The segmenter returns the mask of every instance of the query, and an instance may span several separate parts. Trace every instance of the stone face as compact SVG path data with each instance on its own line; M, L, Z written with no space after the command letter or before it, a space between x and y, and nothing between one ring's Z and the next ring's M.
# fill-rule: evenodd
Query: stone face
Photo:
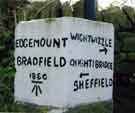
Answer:
M25 22L21 22L16 29L16 34L15 43L16 41L15 58L16 73L15 84L15 97L17 101L21 101L31 103L62 108L71 107L82 104L104 101L112 99L112 83L113 79L114 57L114 29L112 24L93 21L88 20L84 19L69 17L62 17L64 18L50 19L54 21L48 21L48 19L34 20Z
M55 110L55 109L48 112L49 113L64 113L64 111L62 110L57 109Z

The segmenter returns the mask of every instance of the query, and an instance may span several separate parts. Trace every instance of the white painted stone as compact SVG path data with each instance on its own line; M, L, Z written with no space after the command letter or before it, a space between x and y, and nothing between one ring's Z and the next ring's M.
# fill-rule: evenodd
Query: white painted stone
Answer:
M32 103L40 105L46 105L58 107L62 108L75 106L79 104L91 103L99 101L103 101L107 100L112 99L112 86L108 87L98 87L94 87L94 82L95 84L98 80L95 79L101 79L102 83L103 82L102 86L105 85L106 78L108 83L113 77L113 70L114 69L99 68L97 69L90 66L89 67L73 66L70 65L71 59L77 60L78 59L82 59L83 61L90 60L90 59L94 61L99 60L104 62L105 61L112 63L112 68L113 68L114 58L114 29L112 24L105 23L93 21L78 18L66 17L61 18L53 19L45 19L28 21L19 23L20 24L16 27L15 40L16 44L15 55L15 65L17 70L15 80L15 97L16 101L20 101ZM49 59L47 66L43 64L34 66L34 65L29 66L21 65L19 66L17 63L17 59L20 55L20 58L25 57L29 58L37 57L37 58L41 57L45 57ZM53 39L60 40L60 48L54 47L47 47L46 45L43 47L37 47L37 42L33 44L34 40L41 40L42 38L46 41L47 39L54 41ZM76 33L80 34L83 39L81 33L87 37L83 40L85 41L79 40L71 40L71 34L76 36ZM60 57L65 58L66 60L66 64L64 67L55 67L56 63L59 65ZM31 82L38 79L36 77L33 81L31 73L36 73L38 78L42 77L41 78L42 84ZM99 44L99 38L97 38L97 42L92 43L90 36L95 37L99 37L104 39L102 41L101 38ZM25 40L25 47L19 47L20 40ZM78 89L79 80L84 82L82 89ZM105 44L105 39L107 44L112 47L107 47L101 46ZM82 79L80 76L81 73L86 73L86 76L82 76ZM107 53L106 53L101 49L107 49ZM41 58L42 62L46 59ZM67 38L67 40L63 41L64 38ZM92 83L92 88L89 87ZM61 59L62 63L65 61ZM47 74L47 80L45 79Z

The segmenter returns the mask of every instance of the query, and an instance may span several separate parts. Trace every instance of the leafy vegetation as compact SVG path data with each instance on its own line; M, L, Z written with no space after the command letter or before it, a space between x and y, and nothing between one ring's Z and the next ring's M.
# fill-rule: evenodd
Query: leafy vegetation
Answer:
M91 104L83 105L72 108L71 108L65 113L100 113L98 112L103 113L111 113L113 108L112 107L112 101L108 102L102 102Z
M26 0L0 0L0 111L7 111L5 112L12 111L21 111L25 112L32 111L34 112L39 111L46 111L46 108L41 108L30 106L25 105L14 102L14 94L13 96L14 90L14 77L15 73L14 60L14 31L16 24L20 21L25 21L33 19L46 18L59 17L66 16L70 16L83 18L84 16L83 9L83 0L81 0L72 5L68 2L61 4L60 0L49 0L42 2L30 2ZM135 68L135 45L134 47L135 41L135 9L127 6L124 6L121 8L113 5L108 8L104 10L100 11L97 10L97 20L100 21L108 22L112 23L115 27L115 72L117 72L134 73L135 71L134 66ZM104 103L93 104L74 108L71 109L67 112L78 113L106 113L111 112L112 108L112 103L108 102L104 102Z

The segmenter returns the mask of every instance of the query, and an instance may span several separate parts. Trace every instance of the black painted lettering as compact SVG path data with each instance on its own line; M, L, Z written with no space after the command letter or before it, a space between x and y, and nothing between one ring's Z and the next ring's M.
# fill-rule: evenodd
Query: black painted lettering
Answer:
M103 38L101 38L101 45L104 46L104 43L105 39Z
M88 38L88 36L83 36L83 42L87 42ZM83 35L82 33L81 35Z
M42 36L40 43L40 46L43 47L45 46L45 40Z
M84 61L84 67L87 67L87 69L89 65L89 61Z
M98 66L98 61L96 59L95 63L95 67L97 70Z
M70 36L72 40L77 40L77 33L75 34L70 33Z
M39 57L39 65L40 67L43 62L43 57Z
M22 65L21 61L21 57L19 55L17 58L17 64L18 66Z
M76 91L78 90L78 81L76 81L78 80L74 81L74 88L75 86L74 91Z
M110 69L113 70L113 65L114 64L110 63Z
M35 46L39 47L40 43L39 40L34 40L34 47L37 47Z
M33 46L33 41L32 43L33 39L29 39L29 47L32 48ZM28 48L28 43L27 46ZM28 40L27 39L27 41L28 41Z
M88 42L90 43L92 39L92 35L88 35Z
M56 57L54 57L54 67L59 67L58 63L57 65Z
M84 87L84 81L83 80L79 80L79 89L83 89Z
M31 57L29 57L27 62L27 59L25 65L33 66L32 65ZM24 58L26 58L25 56Z
M33 57L33 65L37 65L38 63L38 59L35 57Z
M106 40L105 38L105 47L109 47L108 42L107 38Z
M60 67L64 67L66 64L66 59L64 57L60 57L60 64L59 62L60 66Z
M24 55L22 58L22 64L26 65L27 67L27 59Z
M94 79L91 79L90 82L90 87L91 89L94 83Z
M24 47L23 46L23 40L21 38L19 41L20 48Z
M89 87L89 79L86 79L85 82L85 88L88 89Z
M94 37L92 37L91 40L92 43L95 43L96 42L96 38Z
M112 39L109 39L109 47L112 47Z
M106 79L105 77L105 86L108 87L109 86L108 81L107 77Z
M17 38L16 43L16 48L19 48L19 40Z
M52 43L52 40L46 39L46 45L47 47L51 47Z
M62 38L63 44L64 49L66 47L68 38Z
M42 76L43 80L47 80L47 74L43 74Z
M47 66L50 67L51 67L51 61L52 57L48 57L47 60Z
M96 88L99 82L97 81L100 81L96 78L94 81L94 87Z
M104 82L104 78L102 78L101 81L101 87L104 88L105 87Z
M35 73L31 73L33 81L34 80L36 79L36 74Z
M37 73L37 80L41 80L41 74L39 73Z
M109 86L113 86L113 81L110 77L109 82Z
M101 37L98 37L98 45L101 45Z
M75 65L74 60L75 59L71 59L70 61L70 65L73 66Z
M55 39L54 37L53 41L53 45L54 49L55 47L60 48L60 39Z

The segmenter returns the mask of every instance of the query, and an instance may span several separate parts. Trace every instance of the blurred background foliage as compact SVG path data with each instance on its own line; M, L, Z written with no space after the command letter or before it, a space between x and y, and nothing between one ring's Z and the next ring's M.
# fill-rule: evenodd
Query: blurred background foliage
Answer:
M15 27L19 21L26 21L34 19L48 18L57 17L68 16L84 18L83 5L83 0L81 0L75 3L76 4L72 4L69 2L61 3L60 0L48 0L41 2L30 2L26 0L0 0L0 111L25 111L34 111L32 112L40 111L44 111L40 108L32 107L33 106L29 107L27 105L15 103L14 100L13 94L14 90L14 78L15 74L14 57L14 35ZM99 11L97 5L97 20L100 21L113 23L115 27L115 72L128 73L135 73L135 18L135 9L131 7L123 5L122 7L115 6L112 4L111 6L105 9ZM100 104L98 108L102 107L107 105L105 104ZM81 109L87 109L87 107L83 107L79 109ZM73 113L82 113L80 112L75 112L73 108ZM104 112L102 113L106 113L108 112ZM96 109L95 107L92 108ZM93 113L92 110L91 113Z

